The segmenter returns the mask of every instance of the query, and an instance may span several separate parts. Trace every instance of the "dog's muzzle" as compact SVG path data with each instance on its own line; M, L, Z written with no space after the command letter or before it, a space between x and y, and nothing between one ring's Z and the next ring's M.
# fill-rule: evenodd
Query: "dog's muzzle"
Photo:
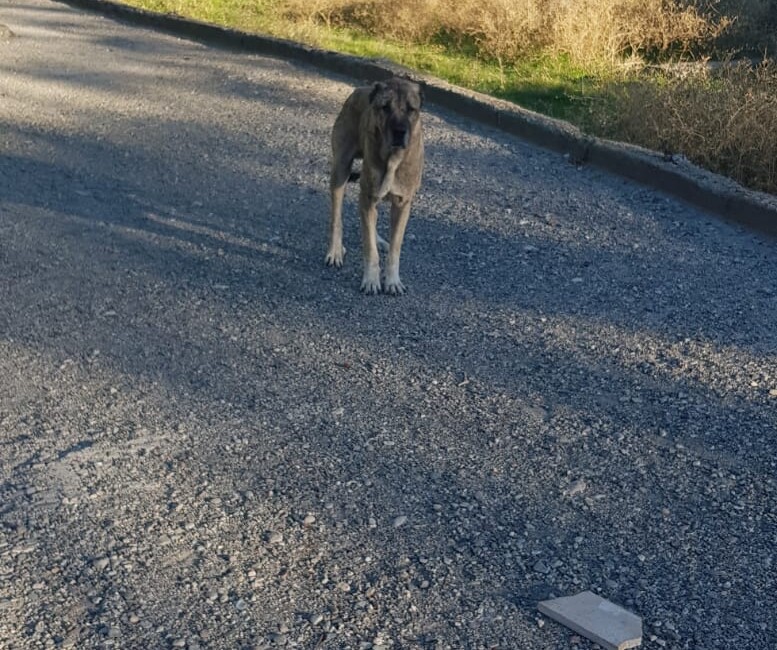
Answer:
M409 140L409 129L400 127L392 129L392 148L398 148L403 149L407 147Z

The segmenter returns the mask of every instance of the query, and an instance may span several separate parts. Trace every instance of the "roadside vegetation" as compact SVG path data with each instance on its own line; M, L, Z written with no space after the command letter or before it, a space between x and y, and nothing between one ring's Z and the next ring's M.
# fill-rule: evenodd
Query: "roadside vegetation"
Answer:
M464 86L510 100L527 108L572 122L589 133L645 146L670 154L682 154L704 167L728 175L749 187L777 193L777 65L771 57L777 45L777 3L772 0L456 0L145 0L123 0L128 4L269 34L358 55L386 58Z

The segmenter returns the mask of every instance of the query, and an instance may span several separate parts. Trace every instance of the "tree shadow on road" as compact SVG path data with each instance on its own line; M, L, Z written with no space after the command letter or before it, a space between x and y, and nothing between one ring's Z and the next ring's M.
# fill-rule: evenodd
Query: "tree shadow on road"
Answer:
M202 619L232 647L251 644L282 622L310 648L320 637L298 614L323 610L341 629L324 643L339 648L383 624L402 647L513 645L556 648L568 637L535 624L536 599L592 588L665 626L651 630L671 643L715 647L702 622L714 619L746 646L766 648L773 637L774 576L763 571L772 539L775 416L765 393L774 363L775 331L758 313L773 309L774 244L700 219L698 213L625 183L604 183L601 174L556 163L557 158L429 111L427 178L410 229L402 265L412 293L401 299L361 297L354 194L346 207L348 264L340 273L323 267L329 125L336 109L302 89L313 74L300 68L300 88L278 87L271 62L264 81L250 62L235 77L242 94L230 104L235 85L200 84L225 111L211 114L204 98L186 119L178 114L144 125L142 101L127 118L88 102L63 109L64 122L94 125L77 133L2 116L7 152L0 156L0 295L0 334L8 387L0 396L0 424L3 437L2 532L31 583L45 573L49 590L39 596L64 621L86 621L80 637L94 645L120 619L130 643L167 643L177 635L199 634ZM67 612L53 601L68 585L89 603ZM52 524L94 531L92 536L46 538ZM726 377L744 362L756 386L727 384ZM294 118L271 120L285 110L306 116L304 137L293 132ZM149 110L157 116L168 92L163 83ZM132 611L141 611L148 628L127 623ZM739 293L731 297L731 272L743 279ZM579 478L586 482L580 494L563 493ZM148 58L119 39L110 46ZM259 97L263 106L251 113L246 99ZM270 531L283 533L283 543L270 544ZM270 135L286 125L290 137Z

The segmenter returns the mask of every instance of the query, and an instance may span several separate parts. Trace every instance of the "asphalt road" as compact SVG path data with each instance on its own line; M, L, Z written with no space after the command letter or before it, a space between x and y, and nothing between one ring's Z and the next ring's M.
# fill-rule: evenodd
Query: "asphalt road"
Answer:
M361 296L354 190L345 205L347 260L342 271L325 268L329 129L353 82L281 61L219 50L126 26L42 0L0 0L0 19L16 36L0 38L0 648L476 648L555 649L593 646L535 611L538 600L590 589L644 617L644 648L764 650L777 647L777 244L634 185L426 106L427 168L402 255L407 297Z

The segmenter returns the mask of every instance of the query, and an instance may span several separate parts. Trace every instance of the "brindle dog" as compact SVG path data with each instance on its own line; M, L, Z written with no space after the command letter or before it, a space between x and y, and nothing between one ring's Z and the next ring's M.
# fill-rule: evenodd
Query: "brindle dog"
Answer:
M329 247L325 262L329 266L342 267L345 250L342 240L342 205L346 182L358 176L351 173L353 160L362 158L359 207L360 212L363 259L363 277L360 290L369 295L384 291L389 294L400 295L407 291L399 276L400 252L413 198L420 185L424 156L420 111L422 104L422 90L415 82L400 78L393 78L388 81L357 89L348 97L335 122L332 134L333 161L330 180L331 208ZM388 244L377 235L377 205L383 198L391 202L390 235ZM388 247L385 273L382 287L378 244Z

